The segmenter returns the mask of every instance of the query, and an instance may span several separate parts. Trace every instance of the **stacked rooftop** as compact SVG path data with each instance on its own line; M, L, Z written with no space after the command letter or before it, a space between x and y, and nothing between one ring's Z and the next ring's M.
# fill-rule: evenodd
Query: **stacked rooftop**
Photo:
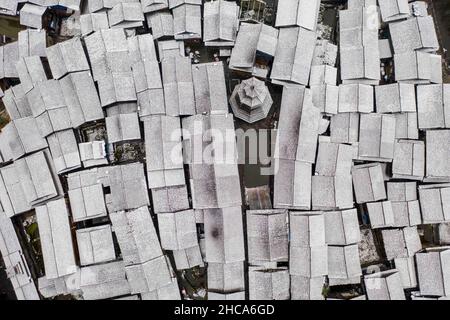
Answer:
M433 20L422 1L392 0L351 0L339 6L337 40L323 32L323 4L318 0L280 0L271 23L240 21L240 1L158 0L124 1L88 0L85 7L80 1L59 0L49 5L4 0L0 6L14 14L18 9L23 29L16 40L0 46L1 98L8 118L0 133L0 252L17 298L27 300L47 299L66 295L85 300L111 299L154 300L172 299L275 300L320 300L346 297L371 300L448 299L450 208L450 86L443 82L440 46ZM272 176L264 186L250 186L237 145L241 128L274 129ZM52 37L43 23L55 4L80 13L78 34L68 39ZM40 244L42 267L35 265L27 238ZM200 287L187 289L186 278L199 276Z

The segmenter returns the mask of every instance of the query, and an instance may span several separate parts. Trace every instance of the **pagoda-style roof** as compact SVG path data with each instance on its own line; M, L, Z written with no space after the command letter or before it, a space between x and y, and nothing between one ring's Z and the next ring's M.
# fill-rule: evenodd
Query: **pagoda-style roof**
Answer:
M230 98L230 103L235 116L249 123L253 123L264 119L268 114L273 102L268 89L264 82L253 77L243 81L238 85L235 88Z

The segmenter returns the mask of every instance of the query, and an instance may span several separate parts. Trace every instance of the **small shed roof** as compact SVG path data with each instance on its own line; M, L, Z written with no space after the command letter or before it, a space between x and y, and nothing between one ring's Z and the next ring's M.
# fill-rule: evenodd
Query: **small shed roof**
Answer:
M11 42L4 45L0 47L0 79L5 78L17 78L18 74L15 67L19 59L19 44L16 40L15 42Z
M422 220L423 224L431 224L442 223L450 220L450 212L448 209L450 205L450 184L434 184L430 185L423 185L419 186L419 197L422 215Z
M126 277L125 269L123 261L116 261L107 263L83 267L81 268L80 277L80 286L85 300L97 300L126 295L131 293L131 289L128 281Z
M17 160L10 166L2 170L2 175L5 181L6 187L11 198L11 193L19 187L23 190L23 193L28 204L32 206L40 204L61 195L62 190L59 180L56 175L55 169L51 160L47 149L34 153Z
M169 8L172 9L183 4L187 4L200 5L202 4L202 0L168 0L169 2Z
M203 25L204 33L203 40L207 46L212 45L223 46L234 45L234 41L236 40L237 33L239 26L239 6L233 1L228 1L221 0L217 1L205 2L204 9Z
M373 9L376 5L370 6L348 6L348 10L339 10L340 32L340 52L341 78L345 81L360 83L368 82L377 84L380 79L379 63L380 57L378 38L378 15L376 15L376 21L373 20L374 16ZM369 20L376 23L367 24Z
M11 283L16 296L17 300L40 300L40 297L36 289L35 283L33 281L29 270L28 265L22 252L20 251L16 251L12 253L7 255L3 254L4 267L6 270L9 279Z
M407 289L410 288L416 288L417 286L417 277L415 263L415 258L413 257L409 257L405 258L398 258L394 259L395 268L398 270L400 277L402 282L403 288Z
M302 276L292 275L290 276L291 294L291 300L324 300L324 296L322 295L324 284L324 277L320 276L311 278Z
M27 154L43 149L47 147L47 143L45 139L41 137L35 118L30 117L16 119L10 122L2 129L1 138L5 140L4 142L8 147L8 151L11 151L10 157L15 160ZM4 154L2 149L2 154L3 158L9 158L8 155Z
M31 109L22 86L23 85L19 84L11 87L5 91L3 96L2 101L9 115L12 120L20 118L27 117L32 115Z
M395 258L408 257L412 256L416 253L422 249L422 247L418 232L417 227L407 227L400 229L386 229L381 231L382 233L384 247L386 254L387 259L391 260Z
M394 156L396 124L396 119L394 116L385 114L361 114L360 119L359 147L358 154L360 159L364 159L385 162L391 162Z
M16 69L23 89L25 93L29 92L34 86L35 82L43 81L47 80L47 75L46 77L45 71L39 56L29 56L20 58L16 65Z
M45 137L55 132L72 128L72 124L70 118L69 111L63 96L61 88L58 81L54 79L40 82L26 95L34 117L36 118L41 135Z
M358 245L356 244L345 246L328 246L328 274L329 278L336 279L344 279L342 280L350 279L355 277L359 277L362 273L360 261Z
M235 300L233 301L241 300L245 300L245 291L239 291L241 292L228 293L224 293L208 292L208 300L231 300L229 301Z
M364 281L368 300L405 300L405 294L403 290L402 281L399 272L395 269L367 275L364 277Z
M308 84L312 61L315 49L316 39L317 36L315 32L298 27L291 27L289 28L283 28L279 30L278 42L276 51L274 56L274 60L271 75L272 80L291 82L305 85Z
M181 147L181 127L179 118L167 116L150 116L144 123L144 127L146 146L146 153L147 173L150 189L157 188L180 185L184 185L185 181L183 163L183 159Z
M328 210L352 208L354 203L353 201L352 184L352 179L350 174L339 174L335 176L322 176L318 175L312 176L311 192L312 196L312 206L313 210Z
M97 81L102 78L105 77L108 72L108 66L106 60L106 49L104 41L102 37L103 32L97 31L83 37L84 42L91 66L92 75L95 81ZM106 29L111 31L118 32L123 31L123 29L116 28L118 29ZM125 37L124 33L122 37Z
M175 262L175 266L177 270L182 270L189 269L193 268L197 266L202 267L204 266L203 257L202 257L199 245L196 245L189 248L177 250L173 251L173 254Z
M395 54L409 52L416 50L421 50L433 52L439 50L439 45L433 18L432 16L425 17L416 17L389 24L389 29Z
M175 39L181 40L192 39L201 39L202 37L201 6L186 3L176 7L172 9L172 12L174 20L174 31Z
M282 159L286 159L302 161L310 163L314 163L316 154L320 116L320 110L313 105L310 90L302 86L286 86L283 90L279 123L276 142L278 147L276 149L278 153L274 156Z
M211 62L213 63L207 63L192 65L192 72L194 88L196 108L196 114L207 112L213 114L224 114L228 113L228 105L223 63Z
M40 236L46 276L47 279L52 279L67 275L76 272L77 268L75 262L75 258L69 222L69 215L66 204L64 199L60 199L49 202L42 206L36 207L36 215Z
M320 85L311 85L312 100L315 107L316 107L323 113L330 115L336 114L338 113L339 95L339 87L337 86L326 84L322 84Z
M419 180L419 181L423 180L425 173L425 144L423 141L405 140L396 140L395 145L394 156L392 166L392 174L393 178L402 179Z
M410 8L407 0L395 0L391 1L387 0L382 0L378 2L380 9L383 22L389 22L406 18L411 16Z
M400 201L412 201L417 200L417 182L387 182L387 192L388 200L397 202Z
M225 263L245 261L243 225L243 221L241 207L228 207L230 208L216 209L211 209L205 210L204 215L205 236L206 256L206 262Z
M0 212L0 250L1 254L5 257L16 252L21 250L20 243L11 220L6 214L5 212Z
M387 113L410 112L417 112L416 104L415 91L415 87L413 84L399 83L395 83L391 84L376 86L375 87L376 105L378 113Z
M348 210L325 212L325 219L326 243L330 245L347 245L356 243L360 241L360 236L358 216L356 209L350 209Z
M75 38L58 43L46 49L47 57L53 77L56 79L59 79L68 73L80 71L84 71L89 70L89 65L85 54L79 37L75 37Z
M111 104L119 102L136 101L137 99L135 85L132 73L130 72L116 72L105 74L103 78L98 79L98 87L100 98L101 103L103 107L107 106Z
M208 263L207 274L207 283L209 291L222 292L232 292L243 291L245 288L244 263L241 261L237 262L227 263Z
M141 2L142 8L145 13L150 12L157 11L161 10L166 9L169 7L168 2L168 0L142 0Z
M106 117L106 125L108 137L108 142L113 143L130 140L137 140L141 139L141 136L139 126L139 122L137 113L129 113L127 114L121 114L113 116Z
M141 60L132 66L134 82L135 82L136 92L141 92L146 90L157 89L162 89L161 75L158 62L155 60Z
M107 29L110 27L109 25L107 12L99 12L95 13L92 13L84 14L80 16L80 20L81 32L82 36L86 36L92 33L93 32L99 31L103 29Z
M99 183L87 183L81 180L81 185L78 187L70 187L68 192L71 208L73 219L76 222L97 218L106 216L107 213L102 185Z
M390 39L379 39L379 43L380 59L389 59L393 58L393 53L392 51Z
M260 24L242 23L239 28L235 44L230 59L229 65L231 69L241 70L252 73L254 67L256 56L258 53L272 58L275 54L277 45L279 30L264 24Z
M75 11L80 11L80 6L81 0L59 0L59 5ZM131 1L133 0L128 0Z
M180 56L184 57L185 55L185 50L184 41L168 40L166 40L162 41L160 40L157 42L158 48L159 61L162 61L164 58L169 57L175 56L176 57Z
M432 84L430 85L421 85L417 86L417 95L418 125L421 130L445 128L450 128L450 84Z
M162 68L162 76L165 98L165 111L167 115L176 116L193 115L195 112L195 108L194 89L192 72L191 61L190 57L183 57L180 56L176 57L167 57L163 59L161 64Z
M450 247L438 247L436 248L430 248L416 254L417 269L420 292L422 295L437 296L450 296L450 288L448 284L449 283L450 275L449 269L445 267L450 260Z
M393 209L392 201L383 201L381 202L375 202L367 203L367 209L372 229L393 227L396 226L395 217ZM397 216L397 211L396 214Z
M309 277L319 277L328 274L327 245L310 247L308 246L304 247L291 245L289 249L289 273L293 275Z
M240 190L240 184L237 165L235 164L192 164L190 167L190 183L192 192L193 204L194 209L219 208L241 205L242 201Z
M450 144L448 143L450 140L450 130L431 130L426 132L426 157L425 161L426 167L426 174L425 181L450 182L450 166L449 161L447 161L450 157Z
M323 212L319 211L309 212L291 211L289 212L290 230L290 246L301 247L318 247L326 245L325 234L325 218Z
M338 49L337 45L332 43L328 40L322 39L318 39L316 42L316 46L314 51L314 55L312 63L312 66L323 65L328 65L333 67L336 66Z
M236 153L233 152L235 144L233 116L228 114L212 114L210 115L200 115L188 117L183 119L182 123L184 139L183 144L185 151L185 163L190 165L190 182L194 209L215 208L221 208L233 206L240 206L242 201L237 163ZM208 145L217 151L211 154L212 157L197 157L205 152ZM198 143L196 139L202 139L203 143ZM213 129L213 134L211 135L209 129ZM227 193L222 191L227 189ZM198 130L200 124L201 130Z
M101 140L102 141L95 141L80 143L78 145L80 153L80 157L84 167L86 168L90 167L94 167L105 164L108 164L108 161L106 157L105 141Z
M315 85L320 85L325 84L334 85L334 87L337 83L337 68L327 65L312 65L309 83L310 86Z
M407 112L403 113L398 113L394 114L396 121L396 134L395 132L396 139L411 139L415 140L419 139L418 118L416 112Z
M347 143L351 144L359 141L360 113L340 113L338 114L332 115L330 123L331 141L335 143Z
M126 73L131 72L131 66L137 62L143 60L156 60L156 53L152 35L150 33L127 37L126 36L123 28L114 28L112 29L105 29L91 34L84 38L91 65L93 76L96 81L100 79L110 77L110 73ZM129 93L134 95L134 89ZM136 99L134 96L131 100Z
M196 224L194 210L186 210L172 213L162 213L158 214L158 219L159 233L161 240L161 245L164 250L182 250L197 246L198 246Z
M111 105L111 106L106 107L106 115L109 116L113 116L122 114L126 114L135 113L139 111L138 109L138 105L135 101L131 101L129 102L123 102Z
M134 209L149 205L149 201L147 185L144 173L143 163L129 163L131 164L118 165L120 166L102 167L101 171L105 173L105 181L103 182L104 186L109 186L111 190L111 194L107 195L107 205L109 212Z
M69 190L79 188L96 184L100 184L109 185L109 178L107 175L105 168L94 168L94 169L78 171L73 173L69 173L67 176L67 182Z
M151 292L161 287L165 287L173 282L171 271L166 257L163 255L140 264L130 265L125 267L127 278L130 284L132 294Z
M174 26L173 17L171 13L166 11L159 11L157 12L147 13L145 16L147 22L152 31L152 34L155 39L159 39L165 37L174 37Z
M278 169L275 174L274 183L274 208L283 208L305 210L311 209L311 188L312 164L294 160L279 159L275 158L275 162Z
M249 261L252 264L257 264L261 261L288 261L288 237L287 210L282 210L272 209L270 210L247 210L246 214L247 226L247 237Z
M385 188L382 168L380 163L376 163L372 164L368 164L356 165L352 168L352 173L354 189L357 203L364 203L377 201L386 199L386 193Z
M442 58L440 55L419 51L409 51L404 53L394 54L395 77L396 81L418 84L430 83L442 83L442 66L441 68Z
M0 199L3 209L8 217L12 217L16 214L22 213L30 210L31 206L26 197L24 189L22 186L16 171L14 164L4 167L0 170L1 174L0 185Z
M277 12L275 26L278 27L297 26L302 27L309 30L316 30L317 22L319 16L320 0L289 0L287 1L282 1L278 2Z
M141 207L130 211L119 211L110 213L110 217L112 224L113 230L116 235L125 265L127 266L146 262L162 256L161 247L148 207Z
M59 131L54 133L48 136L47 139L52 156L56 171L59 174L73 170L81 167L81 162L77 143L73 129L67 129L69 130Z
M171 283L165 286L158 288L157 289L147 293L141 293L141 300L181 300L180 292L177 281L172 281Z
M48 8L45 6L36 5L31 3L25 3L25 4L20 10L20 24L31 28L42 29L42 22L43 16Z
M339 99L338 112L341 113L355 112L364 113L370 113L374 111L374 90L373 86L362 84L340 84L339 87Z
M5 0L0 4L0 8L2 8L12 12L15 14L17 10L18 2L18 0Z
M109 23L111 27L132 28L140 27L143 25L143 21L145 20L141 5L139 2L119 2L110 10L108 12L108 17Z
M89 71L78 72L69 74L59 80L64 97L69 111L71 122L74 127L78 127L85 123L102 119L104 117L103 112L93 79Z
M153 189L151 190L153 206L153 210L155 213L174 212L189 209L190 206L189 203L186 185L181 185L179 186L174 186L170 187Z
M138 107L139 117L141 121L146 121L147 117L150 117L156 115L161 115L165 114L165 97L164 92L162 87L160 88L147 89L138 93L137 94L137 103Z
M111 227L110 225L104 225L102 226L94 227L83 229L79 229L76 231L76 235L80 260L80 264L83 265L97 264L113 260L116 258L113 241Z
M315 173L321 176L327 176L348 175L351 173L352 161L354 154L354 147L344 144L335 143L328 140L323 139L323 137L319 137L319 142L317 158L316 162Z
M290 280L288 268L281 268L266 270L259 268L250 268L249 273L249 300L288 300L290 296Z
M399 227L416 226L422 224L422 220L419 201L415 199L414 201L392 202L392 210L396 213L394 216L394 226Z

